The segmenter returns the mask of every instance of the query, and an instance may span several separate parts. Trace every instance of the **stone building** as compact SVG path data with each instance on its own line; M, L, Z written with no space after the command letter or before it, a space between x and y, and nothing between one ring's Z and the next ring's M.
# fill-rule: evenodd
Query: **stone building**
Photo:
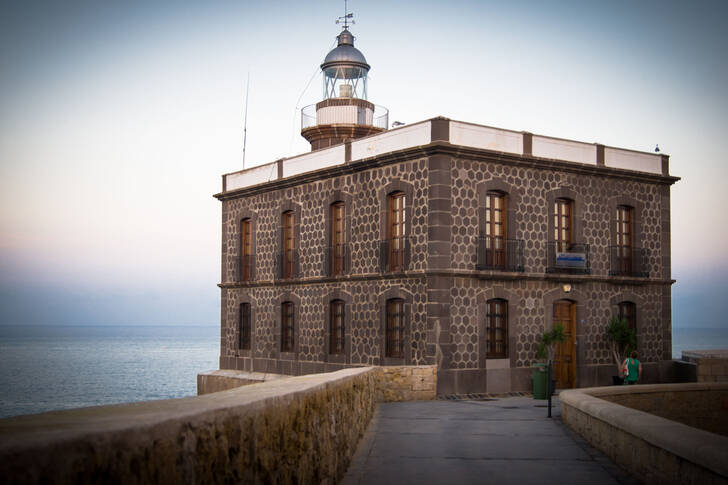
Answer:
M438 365L438 394L529 390L538 337L557 322L563 322L569 338L560 348L555 365L559 388L608 384L615 370L605 338L605 328L612 315L624 315L636 329L647 382L657 380L660 362L671 358L670 186L678 179L669 175L667 156L484 126L440 117L388 130L387 111L367 101L367 63L346 27L322 65L325 99L303 110L302 135L311 142L312 152L224 175L222 191L215 196L222 202L221 368L289 374L315 373L362 365Z

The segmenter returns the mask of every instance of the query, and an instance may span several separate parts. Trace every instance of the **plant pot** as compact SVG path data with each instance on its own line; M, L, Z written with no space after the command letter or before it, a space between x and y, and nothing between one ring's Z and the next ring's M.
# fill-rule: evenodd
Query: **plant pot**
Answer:
M613 375L612 377L613 385L623 385L624 379L623 377Z

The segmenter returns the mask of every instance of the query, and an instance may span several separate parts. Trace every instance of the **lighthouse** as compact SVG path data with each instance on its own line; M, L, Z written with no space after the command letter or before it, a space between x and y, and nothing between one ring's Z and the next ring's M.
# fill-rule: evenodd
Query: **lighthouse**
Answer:
M367 98L367 78L370 67L361 51L354 46L354 38L345 21L342 32L337 36L337 46L327 54L321 66L323 82L323 99L317 103L303 108L301 123L301 135L310 142L312 151L342 143L348 140L379 133L387 129L388 123L388 109L371 103Z

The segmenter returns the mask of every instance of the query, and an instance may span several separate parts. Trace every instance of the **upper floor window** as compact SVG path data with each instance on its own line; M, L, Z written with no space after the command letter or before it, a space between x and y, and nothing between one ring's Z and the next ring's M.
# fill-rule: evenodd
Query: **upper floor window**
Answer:
M563 252L568 251L569 247L573 242L573 200L563 198L559 198L554 201L554 241L556 244L556 251Z
M507 235L506 228L506 196L503 192L490 191L486 194L485 205L485 219L484 224L485 242L485 267L492 268L503 268L506 264L506 239Z
M385 356L391 358L404 358L404 333L405 329L404 300L399 298L396 298L387 300L386 317L386 343Z
M616 214L616 270L617 274L628 275L632 275L633 257L632 251L633 243L633 208L631 207L622 205L617 207Z
M294 304L288 301L282 303L281 308L281 352L294 352Z
M241 303L239 310L238 339L238 348L242 350L250 350L251 344L251 318L250 303Z
M331 205L331 258L330 262L331 266L331 276L343 274L345 270L346 250L345 215L345 206L344 202L338 201Z
M345 352L345 319L344 321L345 304L343 300L332 300L330 304L330 337L329 354L340 354Z
M637 328L636 323L636 307L635 303L627 301L618 303L618 318L626 320L630 328L635 330L635 333Z
M282 266L282 274L283 278L291 278L295 276L296 254L295 227L295 215L293 211L287 211L283 213L283 243Z
M486 302L486 358L507 358L508 354L508 301L501 299L491 299Z
M405 217L405 210L406 198L404 192L398 191L389 195L388 200L388 242L389 246L388 257L390 271L401 271L405 269L405 226L406 222Z
M250 281L252 273L252 224L250 218L246 218L241 221L241 242L240 279L242 281Z

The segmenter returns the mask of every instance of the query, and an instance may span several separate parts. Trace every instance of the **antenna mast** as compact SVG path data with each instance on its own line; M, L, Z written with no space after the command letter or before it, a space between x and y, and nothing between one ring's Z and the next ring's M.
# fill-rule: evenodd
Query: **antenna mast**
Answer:
M246 152L247 132L247 122L248 100L250 75L248 71L246 90L245 106L244 125L244 129L243 131L244 135L242 157L242 168L245 169L245 156Z

